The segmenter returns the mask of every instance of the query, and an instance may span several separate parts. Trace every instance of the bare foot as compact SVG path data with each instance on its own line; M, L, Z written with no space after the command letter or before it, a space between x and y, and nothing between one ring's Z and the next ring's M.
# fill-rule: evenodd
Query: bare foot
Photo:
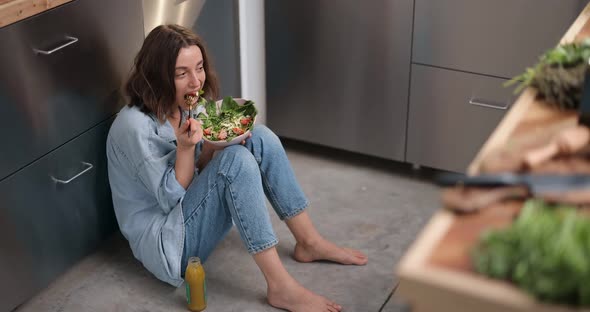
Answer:
M331 301L308 290L293 280L292 281L288 281L279 286L272 287L268 286L267 297L269 304L277 308L284 309L293 312L339 312L342 308L341 306Z
M309 245L297 243L294 252L294 260L301 262L310 262L318 260L326 260L344 264L365 265L368 261L368 257L360 251L348 248L340 247L329 241L322 238L319 242Z

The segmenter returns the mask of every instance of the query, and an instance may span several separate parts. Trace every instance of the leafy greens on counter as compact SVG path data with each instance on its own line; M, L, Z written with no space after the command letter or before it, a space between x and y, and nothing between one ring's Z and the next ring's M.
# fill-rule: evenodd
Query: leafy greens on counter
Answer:
M590 306L590 217L573 207L562 205L551 205L539 200L531 199L526 202L518 217L509 228L489 231L483 234L472 253L472 261L477 271L491 277L509 280L540 300L580 306Z

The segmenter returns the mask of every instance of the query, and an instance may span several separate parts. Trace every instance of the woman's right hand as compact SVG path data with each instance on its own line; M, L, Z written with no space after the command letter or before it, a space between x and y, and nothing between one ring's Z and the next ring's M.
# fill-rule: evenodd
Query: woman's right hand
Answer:
M189 118L179 127L175 129L175 133L177 140L177 147L182 148L191 148L195 146L202 139L203 135L202 128L200 122L192 118Z

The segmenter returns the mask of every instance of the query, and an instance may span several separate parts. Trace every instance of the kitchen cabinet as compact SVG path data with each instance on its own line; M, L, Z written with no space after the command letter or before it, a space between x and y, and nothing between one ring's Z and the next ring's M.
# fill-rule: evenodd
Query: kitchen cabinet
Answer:
M573 21L587 2L582 0L553 1L549 0L500 1L478 0L404 0L392 1L376 0L360 3L348 0L334 2L305 0L296 2L280 1L265 2L268 124L279 136L374 156L452 171L465 171L469 162L502 117L510 108L513 88L503 88L502 83L533 65L542 53L556 44L560 36Z
M352 0L333 1L325 0L305 0L301 1L265 1L267 92L267 124L280 136L399 161L404 161L409 78L413 0L377 0L360 2Z
M0 29L0 37L3 43L0 48L0 115L5 116L5 128L11 131L0 131L0 139L6 147L11 147L10 152L0 154L0 179L11 174L117 112L122 104L118 90L129 70L131 62L143 38L141 27L141 3L137 1L103 1L99 4L89 0L77 0L44 13Z
M412 68L410 117L408 121L408 142L407 157L415 162L425 166L459 172L464 171L469 163L502 118L515 97L511 89L501 86L506 80L493 77L413 64Z
M141 0L116 1L76 0L0 29L0 113L5 119L0 138L3 148L0 158L0 275L0 311L9 311L43 288L72 265L91 252L117 228L107 176L105 145L108 131L114 115L124 105L120 90L143 39Z
M112 120L107 120L89 130L83 134L0 182L0 243L3 261L0 271L0 283L3 290L0 296L0 310L7 311L47 285L57 276L95 249L101 241L115 231L116 225L108 183L106 157L106 137Z
M444 170L465 172L469 163L504 115L511 107L510 93L515 87L503 88L502 84L508 79L524 71L527 66L533 66L544 51L556 45L561 36L582 10L587 1L577 0L554 1L548 0L500 1L478 0L416 0L415 7L413 38L411 85L408 114L408 137L405 161Z
M545 50L556 45L559 39L583 8L587 1L581 0L522 0L518 1L506 0L416 0L412 62L415 63L505 78L511 78L523 72L526 67L530 67Z

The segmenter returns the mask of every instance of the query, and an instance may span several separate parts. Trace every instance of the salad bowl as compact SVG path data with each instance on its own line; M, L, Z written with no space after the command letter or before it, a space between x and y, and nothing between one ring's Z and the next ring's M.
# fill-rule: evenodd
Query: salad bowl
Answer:
M213 145L220 147L224 147L240 143L248 137L256 121L257 110L252 101L241 98L226 97L222 100L216 101L209 101L201 104L203 108L200 113L195 118L200 121L203 129L203 139Z

